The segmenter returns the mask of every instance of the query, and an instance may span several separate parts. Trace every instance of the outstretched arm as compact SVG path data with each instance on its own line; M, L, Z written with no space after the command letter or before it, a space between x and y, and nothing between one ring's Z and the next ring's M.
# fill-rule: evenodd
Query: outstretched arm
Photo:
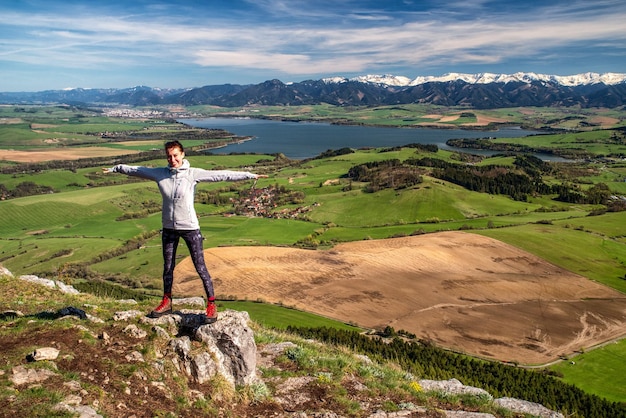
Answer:
M141 178L153 180L157 178L158 168L154 168L139 166L134 166L119 164L110 168L102 168L103 173L107 174L110 173L120 173Z
M223 170L198 170L194 176L196 181L201 182L235 181L251 179L266 178L268 175L260 175L248 172L241 171Z

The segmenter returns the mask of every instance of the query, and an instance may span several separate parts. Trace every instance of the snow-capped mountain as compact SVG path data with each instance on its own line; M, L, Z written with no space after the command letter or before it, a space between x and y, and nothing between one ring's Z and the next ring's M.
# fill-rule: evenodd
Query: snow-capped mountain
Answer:
M462 106L485 109L519 106L567 106L616 108L626 105L626 73L595 73L591 72L566 76L540 74L529 72L519 72L512 74L479 73L475 74L450 73L439 76L419 76L413 79L403 76L389 75L365 75L351 78L335 77L297 82L284 83L279 80L270 80L254 85L210 85L196 88L167 90L142 86L124 89L79 89L57 90L29 93L0 93L0 103L16 104L37 103L61 103L82 105L93 103L117 105L145 106L167 104L196 105L212 105L224 107L236 107L254 105L313 105L323 103L341 106L355 106L396 105L412 103L421 103L446 106Z
M327 83L342 83L350 81L390 86L407 87L433 82L446 82L461 81L471 84L483 84L498 83L521 82L525 83L538 82L556 84L564 86L577 86L597 84L614 85L626 82L626 73L599 73L589 72L580 74L564 76L539 74L531 72L518 72L513 74L478 73L474 74L456 73L449 73L439 76L419 76L413 79L406 77L387 74L383 75L364 75L351 78L339 77L324 78L323 81Z

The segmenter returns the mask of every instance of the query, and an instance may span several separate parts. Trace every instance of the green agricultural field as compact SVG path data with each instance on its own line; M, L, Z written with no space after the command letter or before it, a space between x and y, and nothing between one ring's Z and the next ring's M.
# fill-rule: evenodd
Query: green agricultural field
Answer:
M308 121L345 122L349 123L384 126L410 127L422 124L437 124L450 127L460 127L471 124L475 128L489 129L498 125L521 126L531 129L547 128L573 130L594 130L626 126L623 110L615 109L535 108L531 107L475 110L462 107L449 107L426 104L410 104L369 107L338 107L325 104L318 105L281 107L272 106L249 108L217 108L213 106L193 106L188 109L197 114L207 116L232 116L269 117L287 120Z
M562 375L564 381L579 387L585 391L605 398L615 402L623 402L626 398L626 375L624 371L624 358L626 354L626 339L609 343L599 348L573 357L569 360L550 367L550 369L555 371Z

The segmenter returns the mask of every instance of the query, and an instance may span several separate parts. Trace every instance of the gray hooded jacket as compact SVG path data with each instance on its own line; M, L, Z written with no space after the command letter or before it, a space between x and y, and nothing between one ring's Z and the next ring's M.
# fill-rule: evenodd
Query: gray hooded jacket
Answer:
M189 161L185 159L181 167L177 168L165 167L154 168L139 166L132 166L121 164L111 167L109 171L156 181L162 196L162 222L163 228L179 230L192 230L199 229L199 224L194 205L195 186L200 182L233 181L258 178L255 174L249 172L222 170L208 170L190 167Z

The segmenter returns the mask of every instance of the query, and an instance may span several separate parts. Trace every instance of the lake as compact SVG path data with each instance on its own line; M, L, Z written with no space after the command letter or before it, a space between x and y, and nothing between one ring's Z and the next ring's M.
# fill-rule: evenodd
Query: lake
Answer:
M453 129L405 128L369 127L363 126L335 125L327 123L309 122L287 122L248 118L202 118L180 120L190 126L217 129L223 129L238 136L253 137L251 140L211 150L214 154L245 153L272 154L281 153L291 159L303 159L315 157L330 149L334 150L347 147L356 149L370 147L389 147L406 145L411 143L428 144L436 144L440 149L461 151L484 155L492 155L498 152L482 150L459 149L446 145L446 140L459 138L518 137L536 134L536 132L513 127L500 129L496 131L481 131ZM554 159L554 156L539 156L543 159Z

